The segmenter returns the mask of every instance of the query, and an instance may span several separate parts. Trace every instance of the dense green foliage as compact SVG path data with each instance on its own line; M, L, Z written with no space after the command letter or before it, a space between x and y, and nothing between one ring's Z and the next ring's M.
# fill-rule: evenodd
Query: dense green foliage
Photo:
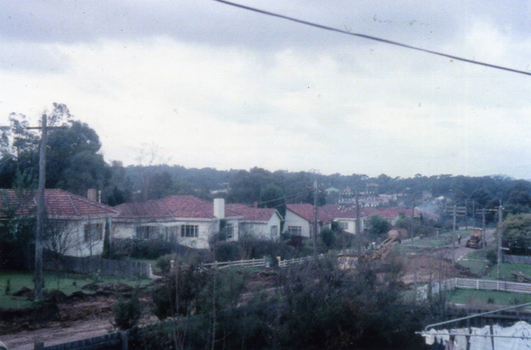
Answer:
M108 181L111 176L111 171L100 152L101 144L97 133L85 123L73 120L68 108L61 104L54 104L53 110L47 113L47 121L49 125L46 156L47 188L61 188L80 195L86 195L87 189L93 188L101 189L108 185ZM36 187L39 169L39 149L41 134L31 131L25 116L13 114L10 117L11 125L2 129L1 141L2 161L0 168L0 188L11 188L20 180L24 188Z
M514 215L510 214L503 222L503 233L505 244L509 249L509 254L520 255L531 255L531 213L523 213Z
M238 269L220 270L200 270L192 266L177 268L154 293L155 312L160 319L179 314L172 328L144 339L146 345L154 349L175 349L179 348L198 349L230 349L234 348L255 349L422 349L423 338L414 335L415 331L422 328L422 324L428 314L424 307L407 302L401 297L399 279L401 268L397 261L382 266L364 265L355 270L346 271L338 269L334 260L321 260L316 263L302 264L287 270L281 270L271 278L276 288L268 289L254 282L255 278Z
M123 298L118 301L113 307L114 317L114 326L122 330L126 330L136 326L139 320L142 315L142 306L139 300L138 291L128 298Z
M367 229L369 233L375 236L382 236L386 234L390 229L391 225L385 218L380 215L376 213L375 213L370 216L370 217L367 224Z

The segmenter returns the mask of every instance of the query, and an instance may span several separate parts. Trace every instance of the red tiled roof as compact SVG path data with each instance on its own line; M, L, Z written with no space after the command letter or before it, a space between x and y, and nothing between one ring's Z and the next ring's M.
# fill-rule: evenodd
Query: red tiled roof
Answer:
M120 213L118 218L151 218L158 219L181 218L194 218L209 219L214 218L213 211L213 203L190 196L176 195L157 200L151 200L139 203L125 203L115 207Z
M45 203L46 211L49 216L70 218L96 216L116 216L118 212L109 206L89 200L83 197L75 195L66 191L57 189L45 189ZM36 215L37 209L38 192L34 190L17 191L9 189L0 189L0 217L10 216L8 212L13 210L15 216L32 216Z
M287 204L287 209L293 212L306 220L312 222L314 219L314 206L310 204ZM334 219L324 210L320 210L321 206L318 211L318 220L325 223L329 223Z
M157 200L151 200L139 203L125 203L115 207L121 214L117 217L122 219L137 218L167 219L176 218L187 218L210 219L214 218L213 211L213 203L191 196L175 195ZM255 208L240 204L225 204L225 218L236 217L250 221L269 221L275 212L275 209L259 208Z
M319 209L324 211L330 216L332 220L340 218L344 218L345 219L350 218L354 219L357 217L356 208L355 206L351 206L345 207L346 206L328 204L320 207ZM360 217L363 218L367 215L360 209Z
M366 215L368 217L375 213L380 215L388 219L394 219L398 217L400 213L404 213L406 216L410 217L412 213L412 210L410 209L401 208L397 207L389 207L387 208L363 208L362 210Z
M226 204L225 208L227 217L232 216L241 216L243 220L248 221L269 221L276 211L276 209L272 208L257 208L251 207L241 204Z

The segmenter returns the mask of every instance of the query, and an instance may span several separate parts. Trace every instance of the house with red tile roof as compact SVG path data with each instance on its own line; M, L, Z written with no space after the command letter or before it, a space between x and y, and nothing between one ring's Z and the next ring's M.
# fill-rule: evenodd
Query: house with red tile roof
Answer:
M357 212L355 206L347 206L327 204L328 205L321 206L319 209L327 213L332 220L332 221L337 223L342 230L347 233L354 234L356 233L356 228ZM362 233L365 229L367 217L365 213L360 209L360 229Z
M170 243L178 243L189 247L203 249L209 247L209 240L212 235L223 231L228 241L235 241L246 235L251 235L257 238L266 239L277 239L279 236L281 217L275 209L253 208L238 204L225 204L224 199L216 199L212 202L206 201L193 196L174 195L161 199L137 203L124 203L114 208L120 213L114 221L114 227L113 238L118 239L130 238L139 239L157 239L166 241Z
M241 204L226 204L226 212L238 220L237 221L238 239L249 236L260 239L276 241L280 239L280 232L282 217L276 209L270 208L263 208L251 207Z
M294 235L299 235L305 237L310 237L313 230L314 208L312 204L288 204L284 226L284 232ZM335 221L346 233L355 234L356 220L356 206L328 205L318 207L318 220L320 229L329 225ZM412 210L398 207L389 207L387 208L360 208L360 228L362 232L366 229L366 223L370 216L374 214L382 215L393 227L402 214L411 217ZM419 208L415 208L415 217L423 216L428 219L436 220L440 217L435 214L420 210Z
M287 204L286 209L286 213L284 227L284 232L285 232L291 235L306 237L312 237L313 233L314 213L314 206L310 204ZM333 219L325 210L318 210L318 225L319 233L322 228L331 224Z
M111 207L59 189L45 189L45 206L48 220L47 233L44 242L45 248L64 255L75 256L91 256L103 254L104 234L111 232L112 217L118 215L117 211ZM17 191L10 189L0 189L0 221L19 218L36 218L38 194L37 190L27 190Z

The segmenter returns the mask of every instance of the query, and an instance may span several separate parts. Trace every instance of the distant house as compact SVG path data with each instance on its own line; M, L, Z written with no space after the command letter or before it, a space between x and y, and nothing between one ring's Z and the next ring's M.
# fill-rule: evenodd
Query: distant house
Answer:
M314 210L314 206L310 204L287 204L286 209L286 213L284 227L284 232L293 235L305 237L313 237ZM330 225L333 218L325 211L321 210L318 210L318 234L323 227Z
M45 194L45 206L48 220L44 240L44 247L57 253L70 256L89 256L102 254L104 245L104 236L111 231L112 217L117 216L118 212L111 207L73 194L63 190L55 189L46 189ZM17 191L9 189L0 189L0 223L10 219L25 218L36 218L37 204L38 194L36 190L29 190Z
M385 218L390 224L394 226L401 215L404 215L411 218L412 210L408 209L396 207L389 207L387 208L363 208L363 211L367 217L369 217L374 214L377 214Z
M319 230L329 225L333 222L337 223L343 231L354 235L356 231L356 221L357 215L355 206L333 205L329 204L318 207L318 214ZM288 204L284 226L284 232L305 237L311 237L313 230L314 206L310 204ZM411 218L412 210L403 208L393 207L387 208L360 208L360 229L362 233L366 228L367 221L371 215L376 214L380 215L386 219L390 224L394 226L402 214ZM415 208L415 217L422 216L427 219L436 220L440 217L435 214L431 213Z
M227 204L226 211L228 213L233 217L237 218L238 230L238 234L239 238L246 236L267 240L279 240L282 218L277 210L272 208L261 208L251 207L240 204Z
M356 229L357 211L355 206L328 205L325 205L319 208L328 214L327 215L331 218L334 223L335 221L343 231L347 233L354 234L356 233ZM360 227L361 233L365 229L367 216L360 208Z
M239 204L231 204L225 205L224 199L215 199L213 203L193 196L174 195L162 199L136 203L124 203L114 208L120 213L114 221L114 227L113 238L156 239L200 249L208 248L210 237L216 233L224 233L227 240L232 241L238 240L244 235L252 235L257 238L270 239L277 239L281 218L277 211L273 209L252 208Z

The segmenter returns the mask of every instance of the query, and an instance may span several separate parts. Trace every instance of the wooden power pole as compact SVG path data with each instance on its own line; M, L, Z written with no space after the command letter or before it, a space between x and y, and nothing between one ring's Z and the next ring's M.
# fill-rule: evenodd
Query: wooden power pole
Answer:
M501 204L501 200L500 199L500 204L498 210L498 258L497 275L497 279L500 279L501 275L502 255L502 227L503 215L502 213L503 209Z
M38 190L37 213L37 224L35 244L35 284L34 301L40 301L42 296L43 278L43 259L42 255L43 251L43 243L42 241L44 233L44 227L46 214L45 207L45 192L46 170L46 156L47 134L47 114L43 112L42 119L42 123L41 127L32 127L27 129L41 129L42 134L41 139L39 158L39 173Z
M47 113L45 112L42 116L41 127L28 127L27 129L41 129L41 140L39 154L39 173L38 188L37 211L37 223L35 243L35 282L34 301L40 301L42 297L43 277L43 241L45 222L46 218L45 199L46 166L47 131L49 128L54 129L61 129L65 127L47 127Z
M355 193L356 214L356 219L355 232L357 244L358 255L358 259L361 259L361 219L359 201L359 192L357 189Z
M315 261L317 258L317 243L318 221L318 185L317 178L314 182L314 210L313 231L313 255Z

